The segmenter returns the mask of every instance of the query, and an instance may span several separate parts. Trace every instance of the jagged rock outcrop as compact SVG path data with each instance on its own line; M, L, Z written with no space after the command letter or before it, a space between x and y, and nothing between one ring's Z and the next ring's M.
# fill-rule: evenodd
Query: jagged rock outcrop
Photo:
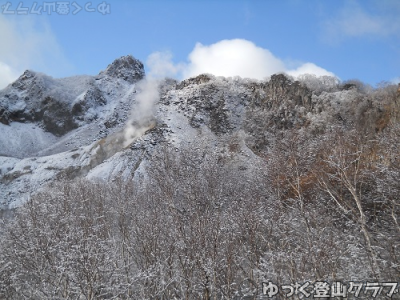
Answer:
M133 83L142 79L145 75L144 68L143 64L138 60L134 58L130 54L117 59L106 68L107 69L103 71L98 75L106 75L115 78L119 78L124 80L130 83Z
M293 101L293 105L304 106L309 112L312 108L312 104L311 99L312 93L305 85L298 81L293 81L286 76L282 74L273 75L270 80L265 86L264 93L266 96L261 102L271 103L272 101L272 105L279 106L282 102L289 101Z
M302 126L306 123L306 114L313 110L312 93L302 82L294 81L285 75L281 74L273 75L269 81L265 82L217 78L211 75L204 74L183 81L162 98L164 102L178 105L179 109L185 113L193 127L198 128L203 125L208 126L214 133L225 134L237 130L243 129L251 135L263 134L271 128L284 129ZM183 94L187 96L184 100Z

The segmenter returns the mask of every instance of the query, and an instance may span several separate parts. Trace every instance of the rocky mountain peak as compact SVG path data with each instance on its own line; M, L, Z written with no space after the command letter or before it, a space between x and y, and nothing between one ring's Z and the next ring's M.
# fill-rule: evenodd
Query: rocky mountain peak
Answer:
M101 71L99 75L107 75L111 77L118 78L122 79L130 83L136 82L140 80L144 77L145 73L143 63L136 59L131 55L126 55L128 56L123 56L113 61L106 69L107 70Z
M24 90L28 88L31 84L32 80L34 80L36 73L30 70L26 70L13 84L12 82L12 87L13 87L19 90Z
M26 70L19 78L19 80L23 81L24 80L29 79L35 76L36 74L35 72L30 70Z

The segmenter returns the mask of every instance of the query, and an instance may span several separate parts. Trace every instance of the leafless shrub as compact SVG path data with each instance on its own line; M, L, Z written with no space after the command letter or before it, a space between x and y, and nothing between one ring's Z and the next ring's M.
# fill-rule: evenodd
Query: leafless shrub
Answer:
M398 128L391 125L374 140L359 136L356 132L334 132L321 136L311 135L299 130L288 131L271 143L270 149L249 172L240 171L221 160L220 155L211 145L196 146L176 152L164 147L155 152L147 168L145 179L141 182L94 183L85 181L61 182L38 194L16 212L13 219L4 221L0 252L0 299L241 299L250 296L256 299L260 297L262 282L271 280L278 284L322 280L393 280L399 276L398 237L399 196Z

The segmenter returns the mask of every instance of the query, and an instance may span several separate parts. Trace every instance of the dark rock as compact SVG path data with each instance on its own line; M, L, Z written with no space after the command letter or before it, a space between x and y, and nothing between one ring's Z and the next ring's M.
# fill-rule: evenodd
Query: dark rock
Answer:
M105 122L104 121L104 126L108 129L114 127L118 124L118 120L119 116L118 113L114 113L112 117Z
M346 83L348 84L344 84L342 87L342 90L348 90L355 89L357 88L356 84L350 83Z
M9 125L9 115L8 111L4 108L0 108L0 123L4 124L5 125Z
M43 106L42 110L43 114L43 123L45 130L54 134L55 135L60 136L78 127L73 118L67 105L50 97L46 97L43 102Z
M297 81L294 82L283 74L276 74L271 76L271 80L265 85L264 92L266 97L262 103L271 102L272 105L269 105L269 107L276 107L289 100L293 100L296 105L304 106L309 112L312 108L312 104L311 100L312 92L304 85Z

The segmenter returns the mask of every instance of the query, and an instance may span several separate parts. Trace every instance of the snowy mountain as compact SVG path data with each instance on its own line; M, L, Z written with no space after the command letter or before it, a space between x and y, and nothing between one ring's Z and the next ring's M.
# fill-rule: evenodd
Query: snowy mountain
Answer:
M25 71L23 75L0 92L0 207L15 207L26 201L27 197L47 184L59 179L72 179L76 177L110 180L120 177L129 178L145 174L146 161L151 160L152 153L166 146L174 149L211 147L222 159L230 157L229 166L250 172L251 166L260 159L260 154L268 151L268 147L276 138L276 133L282 130L305 129L320 133L338 122L342 124L361 124L367 130L378 130L385 112L380 105L360 97L361 92L355 84L342 85L334 78L303 77L303 81L296 81L283 74L273 75L268 81L258 81L247 79L217 77L205 74L179 82L168 78L154 84L141 84L145 79L143 64L131 56L125 56L116 60L96 76L79 76L57 79L31 71ZM135 128L135 134L127 137L128 128ZM236 143L236 151L232 152L232 143ZM147 96L149 91L156 95ZM366 125L365 115L369 115Z
M16 205L23 201L25 196L41 187L47 182L54 180L63 175L66 171L91 165L89 157L95 142L121 129L130 113L130 109L134 100L135 82L143 78L144 74L143 64L131 56L126 56L116 60L97 76L76 76L68 78L54 79L43 74L30 71L26 71L20 78L0 92L0 177L0 199L1 206Z

